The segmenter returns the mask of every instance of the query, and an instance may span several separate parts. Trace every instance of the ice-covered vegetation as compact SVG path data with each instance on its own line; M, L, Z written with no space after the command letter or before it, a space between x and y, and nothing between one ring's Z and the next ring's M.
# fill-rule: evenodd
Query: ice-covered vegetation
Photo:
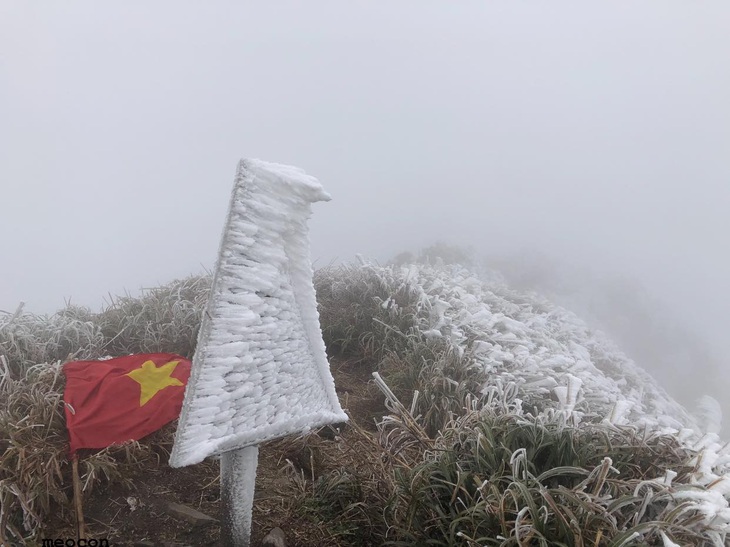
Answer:
M431 265L405 261L386 267L365 263L321 270L314 275L321 323L329 354L350 367L377 371L375 383L385 394L384 416L376 428L362 427L356 419L332 438L314 434L293 441L328 454L328 469L316 476L291 467L295 488L290 509L315 523L321 531L317 544L344 545L380 544L407 545L730 545L725 536L730 529L730 453L725 445L662 390L656 382L598 332L592 332L576 316L535 295L518 293L456 265L444 265L428 255ZM65 439L59 395L62 386L57 363L68 358L143 351L173 351L190 356L211 279L192 278L153 290L139 298L120 298L99 315L73 307L51 317L16 314L0 315L0 354L4 355L0 421L0 495L3 533L12 537L30 536L53 505L68 507L68 465L63 456ZM126 465L135 465L155 441L125 447L126 452L105 451L82 462L83 479L90 486L103 479L122 480Z
M723 544L730 524L727 496L730 491L730 453L715 433L703 433L702 427L651 378L599 332L593 332L573 314L535 295L518 293L496 282L486 282L458 265L433 267L416 264L383 267L364 265L319 272L317 286L326 340L340 352L373 359L405 404L390 404L394 414L381 423L382 445L400 454L401 445L417 450L417 456L392 471L402 481L395 489L395 510L410 508L392 519L390 532L404 544L420 543L427 538L444 538L444 544L502 544L633 545L675 540L682 544Z
M148 352L175 352L190 357L193 353L202 310L210 287L210 278L192 277L149 290L140 299L127 296L114 298L103 312L97 314L80 307L67 307L50 316L22 313L22 307L13 313L0 313L0 543L13 544L38 533L51 513L70 511L70 468L62 396L64 382L60 363L73 359L93 359L111 355ZM170 429L145 441L86 454L79 465L86 493L101 481L126 482L131 469L142 467L154 456L157 444L164 440L171 444Z

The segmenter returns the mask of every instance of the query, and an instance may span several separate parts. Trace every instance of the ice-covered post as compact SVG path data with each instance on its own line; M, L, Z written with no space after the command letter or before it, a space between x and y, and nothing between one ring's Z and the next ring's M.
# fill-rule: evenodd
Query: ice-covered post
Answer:
M208 303L202 322L170 461L172 467L195 464L212 455L221 455L222 536L226 544L238 547L249 545L258 444L278 437L348 420L337 398L321 334L312 277L307 224L313 202L330 199L317 180L297 168L253 160L242 160L239 165Z
M222 514L221 539L224 545L230 545L248 547L252 524L252 514L255 486L256 471L258 460L258 447L254 445L240 449L224 452L221 456L221 496Z

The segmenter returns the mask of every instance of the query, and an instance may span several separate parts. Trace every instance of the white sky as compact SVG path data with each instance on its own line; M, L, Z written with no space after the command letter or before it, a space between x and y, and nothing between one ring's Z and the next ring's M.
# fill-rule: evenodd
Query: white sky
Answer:
M31 311L46 313L62 306L65 300L99 309L107 293L133 292L212 267L238 158L251 157L300 166L319 179L335 199L315 207L311 238L316 266L360 253L383 260L404 249L415 250L438 239L468 245L486 253L541 253L572 267L636 280L682 323L723 351L730 307L728 242L730 187L730 3L724 1L498 2L333 2L67 2L0 0L0 309L13 310L22 299Z

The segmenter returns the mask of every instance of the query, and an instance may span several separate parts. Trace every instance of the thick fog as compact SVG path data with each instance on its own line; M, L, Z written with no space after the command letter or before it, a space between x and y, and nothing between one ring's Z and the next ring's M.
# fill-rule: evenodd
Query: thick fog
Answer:
M422 2L352 2L0 2L0 250L0 310L12 311L23 300L30 311L49 314L67 301L99 309L107 295L149 287L212 267L238 158L251 157L299 166L319 178L334 200L315 206L311 237L316 267L362 254L380 260L439 241L468 246L500 267L513 284L545 292L613 335L622 347L687 403L706 388L721 399L729 386L724 344L730 308L728 237L730 197L730 4L723 2Z

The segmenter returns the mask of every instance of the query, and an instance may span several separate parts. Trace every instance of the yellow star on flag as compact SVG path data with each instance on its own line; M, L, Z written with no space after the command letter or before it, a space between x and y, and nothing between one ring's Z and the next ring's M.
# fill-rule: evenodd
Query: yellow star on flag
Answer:
M170 376L180 361L171 361L159 367L157 367L150 359L142 364L140 368L134 370L125 374L140 384L141 388L140 399L140 406L144 406L159 391L169 386L184 386L183 382Z

